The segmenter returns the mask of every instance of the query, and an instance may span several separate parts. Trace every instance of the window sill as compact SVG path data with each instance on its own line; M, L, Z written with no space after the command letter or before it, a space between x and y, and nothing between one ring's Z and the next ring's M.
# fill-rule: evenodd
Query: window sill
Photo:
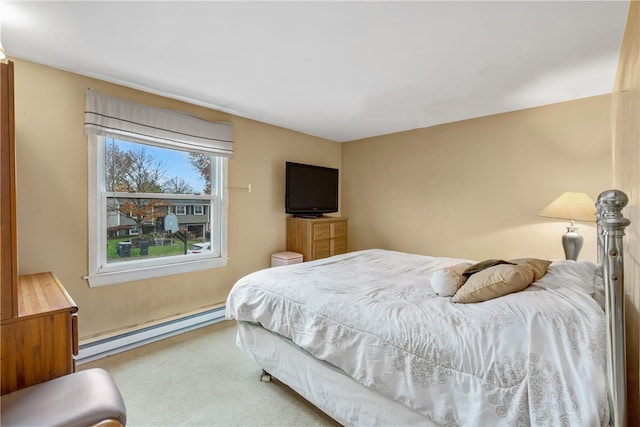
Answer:
M179 263L145 267L128 270L120 271L97 273L83 277L88 280L89 286L91 288L153 278L217 268L223 267L227 265L228 257L222 257L220 258L210 258L198 260L187 261Z

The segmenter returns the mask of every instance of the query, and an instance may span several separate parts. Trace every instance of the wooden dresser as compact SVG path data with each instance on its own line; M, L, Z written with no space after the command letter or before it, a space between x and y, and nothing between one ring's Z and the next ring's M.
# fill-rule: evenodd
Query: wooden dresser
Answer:
M302 218L292 217L287 217L287 229L286 250L301 253L303 256L303 261L310 261L348 252L348 218L340 217Z
M75 356L78 352L77 306L53 273L39 273L30 275L19 276L17 289L18 303L18 316L1 320L1 342L2 368L1 395L46 381L75 371Z

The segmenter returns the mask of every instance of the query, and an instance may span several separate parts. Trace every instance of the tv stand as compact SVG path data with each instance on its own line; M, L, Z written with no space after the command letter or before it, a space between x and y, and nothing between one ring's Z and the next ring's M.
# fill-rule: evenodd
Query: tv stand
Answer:
M287 229L286 250L303 254L303 261L310 261L348 252L347 245L347 238L348 230L347 228L348 218L344 217L333 217L326 216L313 218L287 217Z

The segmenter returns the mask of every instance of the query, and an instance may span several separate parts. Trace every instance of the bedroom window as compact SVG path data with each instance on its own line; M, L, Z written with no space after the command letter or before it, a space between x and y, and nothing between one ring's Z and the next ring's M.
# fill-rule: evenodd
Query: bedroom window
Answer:
M89 139L89 272L87 278L91 287L225 266L227 262L227 207L226 194L227 162L232 136L228 131L229 124L207 122L181 113L148 107L88 91L85 118L85 129ZM171 120L182 121L186 119L194 120L208 132L211 125L224 126L213 139L222 139L225 144L216 144L198 137L193 141L191 135L201 130L193 127L193 123L172 130L158 129L177 125ZM194 214L196 205L201 214ZM126 116L126 120L113 118Z

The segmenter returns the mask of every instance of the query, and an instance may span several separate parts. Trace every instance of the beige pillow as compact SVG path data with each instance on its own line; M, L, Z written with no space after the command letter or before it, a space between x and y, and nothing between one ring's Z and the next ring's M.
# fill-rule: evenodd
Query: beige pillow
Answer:
M489 259L477 263L470 266L462 273L464 276L469 277L474 274L485 269L496 265L503 264L510 264L510 262L498 259Z
M548 268L552 261L540 259L532 258L522 258L510 260L509 262L520 265L526 265L530 266L533 270L534 274L534 281L540 280L547 272Z
M515 292L523 290L533 282L534 274L532 267L525 265L519 265L501 264L490 267L472 275L453 296L452 301L458 303L469 303L485 301L509 294Z

